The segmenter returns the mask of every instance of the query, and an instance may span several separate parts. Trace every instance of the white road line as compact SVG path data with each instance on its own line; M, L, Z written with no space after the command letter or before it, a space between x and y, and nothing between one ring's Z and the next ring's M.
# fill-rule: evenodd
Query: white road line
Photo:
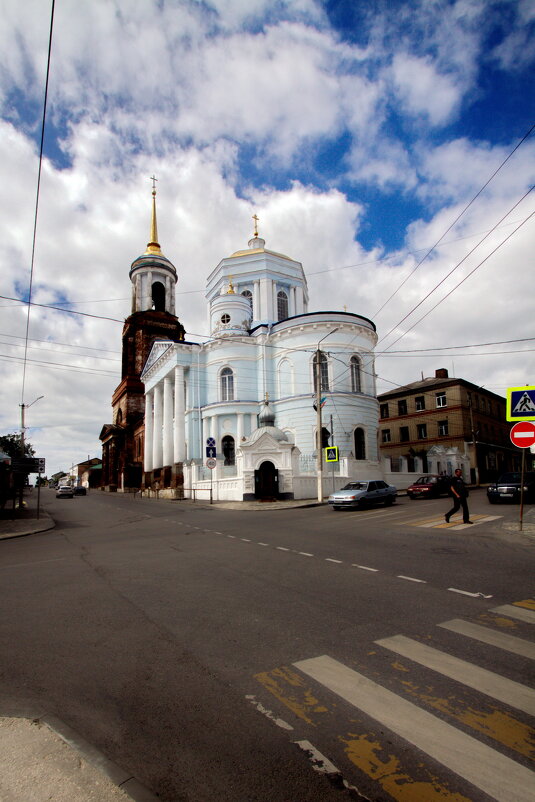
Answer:
M267 543L262 542L258 542L258 545L263 546L269 546L269 544Z
M333 763L329 760L307 740L302 740L293 742L309 755L308 756L311 761L313 769L318 772L329 775L341 775L340 771L335 767Z
M535 690L463 660L401 635L374 641L381 646L480 692L490 697L531 715L535 715Z
M282 719L278 717L271 711L265 708L261 703L257 701L255 695L246 695L246 699L261 713L281 728L289 731L293 731L293 727Z
M290 550L290 549L285 547L277 546L276 548L277 550L281 550L287 552L291 551Z
M325 561L328 561L333 563L342 564L343 561L337 559L329 558L325 558Z
M379 572L379 569L372 568L367 566L356 564L352 564L352 567L356 567L362 570L364 570L372 572Z
M311 677L403 738L499 802L533 802L533 773L528 769L413 704L326 655L294 663L296 668Z
M302 552L298 552L298 554L302 556L313 557L314 555L310 553Z
M442 628L460 634L520 656L535 660L535 644L529 642L515 636L502 632L498 632L486 627L470 622L459 619L454 619L437 625Z
M453 592L468 596L473 598L477 598L488 599L492 598L492 595L487 595L480 592L471 592L451 587L446 590Z
M244 542L251 542L251 540L246 538L239 538Z
M528 623L535 623L535 611L513 605L503 605L492 609L491 612L502 614L522 621Z
M227 535L227 538L234 539L236 539L236 536L231 535Z
M418 583L427 583L427 581L425 580L420 579L402 575L397 575L397 579L398 578Z

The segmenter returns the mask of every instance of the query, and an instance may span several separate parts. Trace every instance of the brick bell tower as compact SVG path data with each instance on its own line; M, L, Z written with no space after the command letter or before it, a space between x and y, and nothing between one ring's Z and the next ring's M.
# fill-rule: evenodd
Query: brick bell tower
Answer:
M122 336L122 365L121 380L112 397L113 423L103 425L100 435L102 446L102 488L109 491L132 492L141 487L143 471L144 429L144 385L139 378L154 341L165 339L175 342L184 341L185 330L175 313L175 289L177 282L177 274L174 265L164 256L158 242L155 180L152 176L152 213L150 237L146 251L132 262L129 275L132 285L132 307L130 316L125 320Z

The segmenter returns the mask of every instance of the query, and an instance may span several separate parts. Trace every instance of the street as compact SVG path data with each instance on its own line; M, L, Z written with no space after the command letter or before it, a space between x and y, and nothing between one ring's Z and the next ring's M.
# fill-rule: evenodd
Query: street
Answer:
M328 506L267 510L237 510L184 502L158 501L92 491L85 497L57 500L52 490L43 490L42 501L57 527L43 534L0 542L2 595L0 638L2 648L0 706L39 707L55 714L165 801L302 802L359 799L411 802L487 802L493 799L514 802L533 800L534 715L534 539L514 531L519 506L488 505L483 489L469 495L472 526L463 526L459 514L446 526L443 513L452 505L448 498L412 502L404 496L391 508L333 512ZM535 524L535 509L527 506L524 520Z

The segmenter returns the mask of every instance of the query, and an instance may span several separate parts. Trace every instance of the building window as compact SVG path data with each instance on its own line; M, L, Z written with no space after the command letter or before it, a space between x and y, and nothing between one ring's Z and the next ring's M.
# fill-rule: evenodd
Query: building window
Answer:
M235 465L235 442L233 437L229 435L222 438L222 449L224 460L224 465Z
M220 375L221 387L221 401L230 401L234 399L234 382L233 371L227 367L222 370Z
M321 391L329 391L328 361L327 356L323 353L320 354L320 385ZM314 382L314 391L317 392L317 354L313 358Z
M441 420L443 421L438 421L438 435L441 436L448 436L449 431L448 424L448 420Z
M279 321L288 318L288 297L285 291L280 290L277 294L277 317Z
M382 432L382 441L383 443L387 443L391 442L391 434L390 429L383 429Z
M418 439L426 439L427 437L427 425L425 424L418 424L417 427L417 435Z
M446 392L440 392L435 394L436 396L436 407L438 408L447 406Z
M151 290L152 304L152 308L156 311L165 311L165 299L166 295L164 283L157 281L152 284Z
M409 427L407 426L402 426L404 427L400 427L399 432L400 441L405 442L409 441L410 438L409 433Z
M252 293L250 290L246 289L240 294L244 297L249 301L251 307L252 309L252 304L253 298Z
M407 401L405 400L402 400L398 401L398 414L401 415L406 415L407 413Z
M230 318L231 319L229 314L226 313L221 316L221 321L223 324L227 324L230 322Z
M360 427L355 430L354 434L355 454L355 460L366 460L365 431Z
M352 392L359 393L361 392L361 364L360 360L357 356L353 356L350 360L351 382L351 386Z
M389 418L389 407L388 403L385 403L380 405L380 415L381 419Z
M420 411L425 410L425 396L417 396L415 399L415 405L416 411Z

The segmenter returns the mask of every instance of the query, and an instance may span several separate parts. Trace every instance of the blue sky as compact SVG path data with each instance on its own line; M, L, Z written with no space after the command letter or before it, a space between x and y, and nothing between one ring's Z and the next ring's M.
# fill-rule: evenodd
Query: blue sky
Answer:
M532 126L535 6L526 0L420 0L409 2L316 2L312 0L252 0L79 2L58 0L55 13L43 171L34 268L34 300L44 304L64 303L89 314L121 320L129 313L129 267L149 239L150 175L158 175L159 241L179 272L178 313L188 332L200 339L208 336L203 281L220 259L247 244L255 211L268 246L300 260L309 279L310 309L347 308L375 320L384 350L396 338L407 354L377 357L378 389L384 391L442 367L504 395L506 387L535 382L532 342L471 348L461 355L458 346L533 337L531 288L533 281L533 194L447 279L449 272L535 182L535 136L528 138L415 273L417 262L440 238ZM119 368L120 324L34 308L31 314L25 403L44 392L46 398L31 408L39 450L54 454L54 469L98 452L98 431L110 417L110 400ZM43 0L5 1L0 77L0 168L3 178L1 295L23 298L29 279L39 143L51 4ZM15 337L25 337L25 308L3 299L0 329L1 431L17 429L22 380ZM397 325L436 285L438 289L402 325ZM43 366L43 341L49 342L48 362L56 360L57 367ZM421 323L409 328L443 297L443 301ZM390 303L383 302L406 281ZM425 351L448 345L457 350ZM524 222L507 243L501 241ZM448 295L475 268L473 275Z

